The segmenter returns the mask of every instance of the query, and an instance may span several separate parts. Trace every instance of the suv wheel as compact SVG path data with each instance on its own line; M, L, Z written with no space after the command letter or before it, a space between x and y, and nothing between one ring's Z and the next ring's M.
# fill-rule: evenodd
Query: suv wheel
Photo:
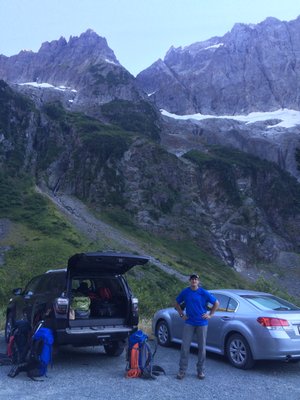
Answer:
M117 342L112 342L106 345L104 345L104 349L107 355L112 356L119 356L123 353L125 346L126 345L122 342L115 341Z
M5 339L6 343L8 343L12 330L14 323L14 321L12 313L10 311L7 316L5 326Z

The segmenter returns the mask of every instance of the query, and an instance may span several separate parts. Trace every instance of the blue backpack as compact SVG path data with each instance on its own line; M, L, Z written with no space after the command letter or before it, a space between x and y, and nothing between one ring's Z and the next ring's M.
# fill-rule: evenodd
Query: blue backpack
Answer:
M30 350L29 357L29 364L35 365L35 369L38 371L33 372L32 376L45 376L47 373L47 369L52 359L52 347L54 340L53 335L51 329L47 328L41 327L34 333ZM30 375L30 371L27 371L29 377Z
M156 375L165 374L165 372L163 368L157 365L153 365L153 359L157 349L157 343L154 351L152 351L148 342L148 337L142 330L138 330L129 336L128 344L126 376L129 378L133 378L140 377L146 379L156 379Z

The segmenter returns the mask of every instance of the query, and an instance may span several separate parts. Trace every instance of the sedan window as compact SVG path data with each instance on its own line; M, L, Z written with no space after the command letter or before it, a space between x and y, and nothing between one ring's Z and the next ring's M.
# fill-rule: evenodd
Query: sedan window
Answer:
M219 302L219 306L217 310L218 311L227 311L228 304L230 299L228 296L220 294L214 294L214 295Z
M217 311L226 312L235 312L238 306L238 302L232 298L226 295L221 294L217 293L213 293L213 294L219 302L219 306L217 310ZM211 309L212 307L211 303L210 305L209 303L208 309Z
M235 312L238 306L238 302L232 298L230 298L227 309L228 312Z
M252 304L258 308L262 310L287 311L296 310L299 310L299 308L293 304L275 296L253 295L243 295L245 296L240 296L242 297Z

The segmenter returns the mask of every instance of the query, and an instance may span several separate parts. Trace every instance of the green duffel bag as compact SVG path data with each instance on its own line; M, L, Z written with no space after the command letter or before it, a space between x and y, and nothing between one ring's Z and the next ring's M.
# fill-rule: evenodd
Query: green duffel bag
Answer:
M91 301L89 297L79 296L75 296L72 301L72 308L76 311L88 311L90 307L90 303Z

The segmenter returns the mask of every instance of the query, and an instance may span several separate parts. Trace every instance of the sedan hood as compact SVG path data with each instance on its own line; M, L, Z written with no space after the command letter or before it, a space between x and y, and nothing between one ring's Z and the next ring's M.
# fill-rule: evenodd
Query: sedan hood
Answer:
M133 267L137 265L143 265L147 263L149 259L148 257L125 253L111 252L92 252L90 253L79 253L72 256L68 261L68 270L77 273L97 272L98 273L124 274Z

